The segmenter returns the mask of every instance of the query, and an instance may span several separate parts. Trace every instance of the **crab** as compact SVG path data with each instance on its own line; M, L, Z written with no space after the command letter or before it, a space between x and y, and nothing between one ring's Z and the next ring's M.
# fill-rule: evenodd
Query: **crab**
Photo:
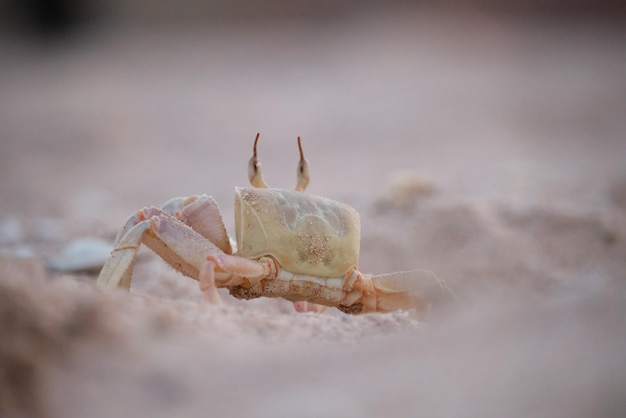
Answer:
M297 184L294 191L270 188L263 178L261 163L257 157L258 133L248 165L248 175L251 187L236 187L234 200L236 253L227 233L216 200L206 195L172 198L160 208L147 207L130 216L116 237L111 255L101 270L97 282L102 286L130 289L133 269L138 249L145 244L176 270L197 281L208 302L218 303L222 300L216 288L227 288L232 296L241 299L251 299L260 297L283 298L293 302L297 311L321 311L328 306L352 314L416 308L420 312L425 312L434 298L448 291L446 285L432 273L418 270L378 275L366 275L358 271L360 240L360 220L358 212L350 206L327 198L305 193L310 179L308 162L304 157L300 137L298 143L300 158L297 167Z

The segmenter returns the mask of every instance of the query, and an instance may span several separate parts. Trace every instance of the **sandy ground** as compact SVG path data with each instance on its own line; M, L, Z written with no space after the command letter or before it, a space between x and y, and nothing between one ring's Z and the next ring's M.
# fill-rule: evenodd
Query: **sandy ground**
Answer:
M421 416L448 417L471 416L617 417L626 415L626 97L626 29L608 22L507 20L475 15L455 17L407 13L357 17L334 21L154 29L104 28L64 43L43 44L6 38L0 44L0 415L53 417L168 416ZM233 187L247 183L246 166L255 132L261 131L260 155L269 183L277 187L294 187L298 134L313 168L310 192L347 202L361 212L361 271L380 273L418 268L432 271L454 290L460 303L435 305L429 323L419 322L412 312L347 316L333 309L321 314L297 314L285 300L236 301L225 294L223 305L206 305L194 282L179 275L148 251L142 251L130 293L96 288L94 275L52 273L43 264L75 236L111 239L128 215L142 206L157 205L173 196L208 193L218 200L231 233Z

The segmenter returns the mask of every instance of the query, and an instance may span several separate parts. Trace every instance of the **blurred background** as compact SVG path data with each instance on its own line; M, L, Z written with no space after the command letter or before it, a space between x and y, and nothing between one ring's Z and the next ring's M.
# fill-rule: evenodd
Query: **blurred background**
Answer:
M259 150L270 185L290 188L295 185L296 137L301 135L305 153L312 165L311 192L345 200L362 210L386 193L397 173L407 173L432 184L445 198L535 203L589 209L626 205L626 81L626 33L624 9L618 1L450 1L428 2L382 1L168 1L13 0L0 3L0 214L19 217L100 220L112 229L138 207L159 204L172 196L210 192L223 206L227 224L232 226L231 201L234 186L247 184L246 166L256 132L261 132Z
M626 263L626 13L622 1L488 0L417 2L393 0L248 1L0 0L0 296L2 339L0 366L15 373L0 373L0 405L12 395L33 410L47 396L57 408L41 416L114 416L142 410L146 416L190 416L211 411L220 416L279 416L301 414L334 416L378 416L404 408L406 416L465 416L549 416L553 417L624 416L624 312ZM233 232L233 187L247 184L247 164L256 132L261 132L258 152L270 186L294 188L299 135L313 176L308 191L352 204L362 216L361 271L379 273L418 268L432 271L455 291L465 310L455 305L443 322L424 329L405 312L349 317L331 309L320 315L294 314L290 303L264 299L242 302L225 295L225 305L206 305L194 281L184 279L146 250L139 255L130 296L95 288L93 275L84 274L85 252L73 253L61 273L44 270L51 258L85 236L105 238L89 270L97 271L108 256L112 238L130 213L176 196L209 193L220 203L228 230ZM65 350L75 342L90 341L82 352ZM50 377L39 386L38 372Z

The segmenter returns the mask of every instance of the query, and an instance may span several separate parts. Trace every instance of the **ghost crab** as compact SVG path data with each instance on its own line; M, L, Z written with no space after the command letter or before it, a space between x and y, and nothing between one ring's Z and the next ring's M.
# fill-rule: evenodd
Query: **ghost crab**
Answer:
M160 208L144 208L131 216L116 237L112 254L101 271L97 281L100 285L130 289L133 268L137 252L142 242L182 274L197 280L207 300L214 303L221 300L216 288L228 288L231 295L241 299L264 297L281 297L293 302L297 311L321 311L327 305L348 313L384 312L393 310L416 308L422 312L429 306L430 298L446 292L446 286L432 274L421 271L400 272L376 276L362 274L357 270L360 244L360 222L358 213L350 206L325 198L304 193L309 181L309 164L304 157L299 136L298 143L300 154L297 170L297 185L294 191L271 188L265 182L257 155L258 133L254 142L253 155L248 164L248 174L251 187L237 187L234 200L237 253L233 252L217 203L208 195L172 198Z

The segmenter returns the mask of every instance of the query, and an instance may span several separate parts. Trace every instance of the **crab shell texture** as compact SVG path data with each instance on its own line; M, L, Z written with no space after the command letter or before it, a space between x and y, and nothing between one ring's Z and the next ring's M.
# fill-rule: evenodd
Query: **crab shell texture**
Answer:
M300 192L270 188L237 187L234 201L236 239L238 247L237 255L251 259L258 259L265 256L272 256L282 268L292 273L309 275L319 277L339 277L347 274L358 266L360 239L360 222L358 212L350 206L325 198Z

